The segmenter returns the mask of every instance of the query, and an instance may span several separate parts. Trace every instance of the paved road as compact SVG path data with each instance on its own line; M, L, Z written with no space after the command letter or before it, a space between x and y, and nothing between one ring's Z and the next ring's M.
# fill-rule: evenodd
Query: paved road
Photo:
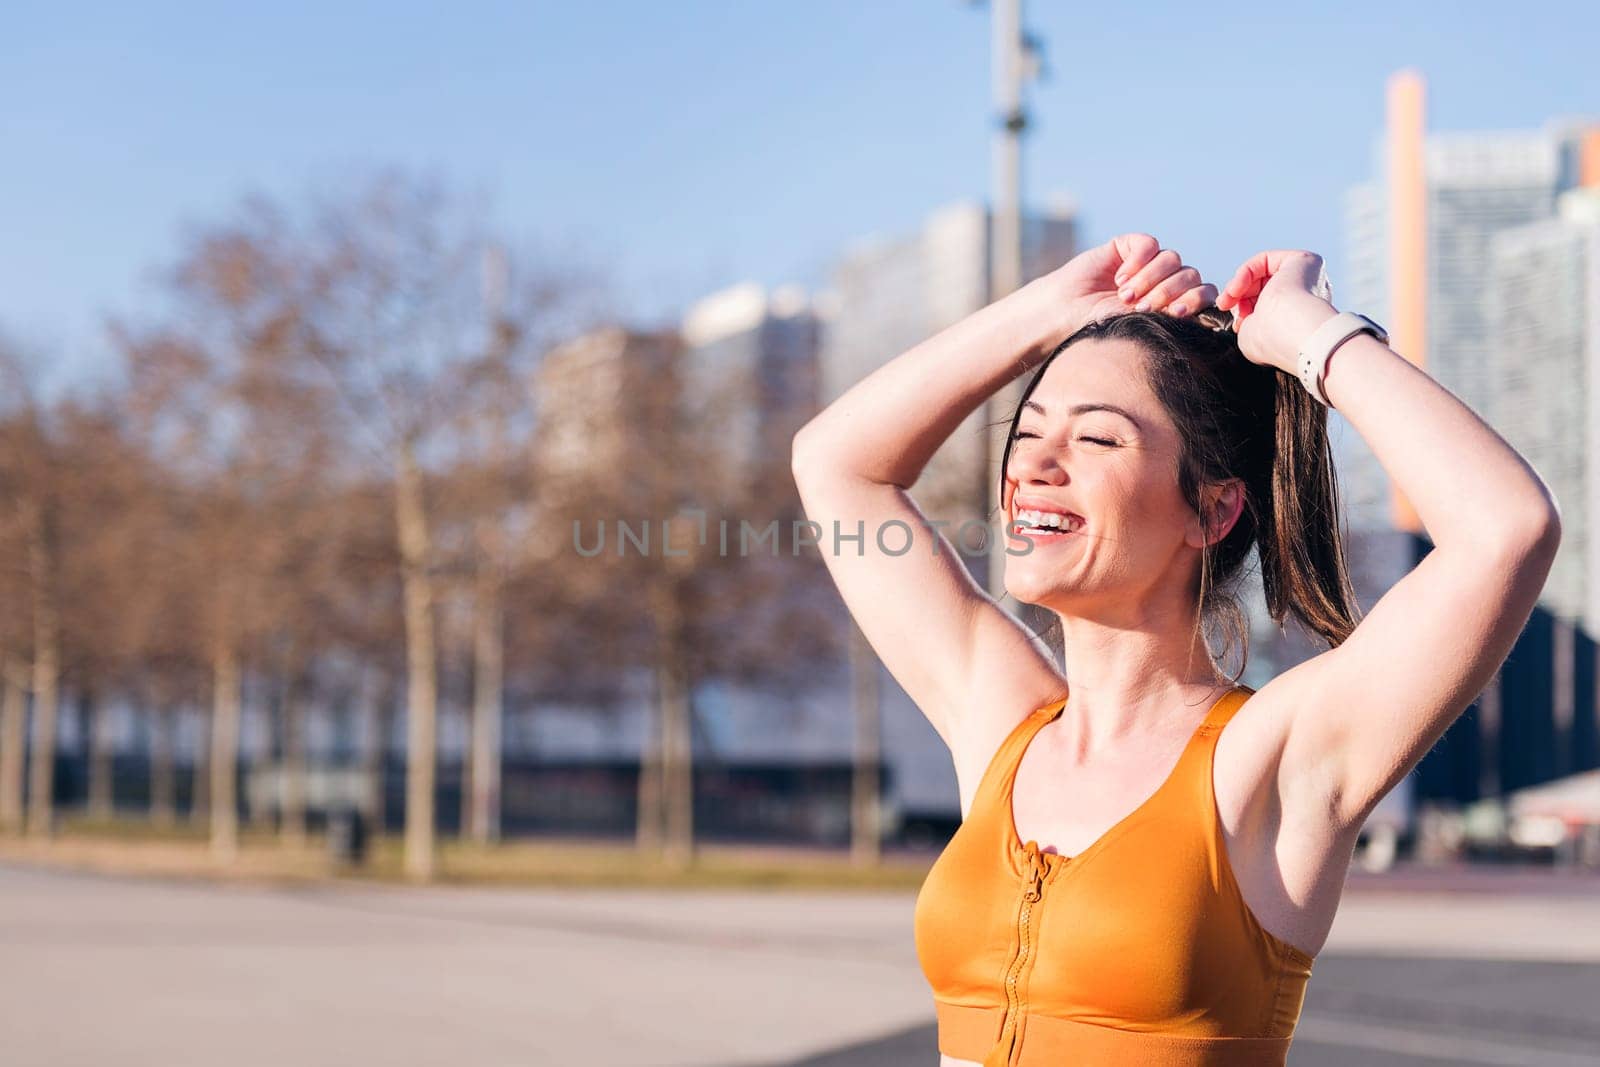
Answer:
M913 954L910 894L587 891L333 887L270 889L115 878L0 866L0 1060L9 1065L312 1067L319 1065L695 1065L699 1067L933 1067L937 1061L928 994ZM1591 884L1583 895L1532 889L1498 894L1349 891L1327 948L1319 955L1291 1061L1292 1065L1600 1064L1600 895Z

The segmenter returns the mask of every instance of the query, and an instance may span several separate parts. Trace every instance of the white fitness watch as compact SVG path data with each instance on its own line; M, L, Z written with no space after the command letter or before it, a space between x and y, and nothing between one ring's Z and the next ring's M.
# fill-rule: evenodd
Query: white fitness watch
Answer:
M1360 333L1369 333L1381 343L1388 344L1388 334L1381 325L1366 316L1351 312L1341 312L1318 327L1302 345L1298 357L1299 376L1307 391L1326 407L1331 405L1321 385L1329 358L1345 342Z

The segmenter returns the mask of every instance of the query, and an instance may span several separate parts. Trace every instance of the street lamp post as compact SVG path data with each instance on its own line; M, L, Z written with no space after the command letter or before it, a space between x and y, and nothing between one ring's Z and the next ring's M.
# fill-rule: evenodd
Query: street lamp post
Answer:
M988 302L993 303L1022 285L1022 230L1021 145L1029 120L1022 100L1024 82L1038 75L1040 50L1038 41L1022 31L1022 0L991 0L992 88L995 104ZM1008 419L1019 401L1022 383L1018 379L999 390L984 404L987 515L1002 518L999 475L1005 441L1001 421ZM1005 597L1003 570L1006 543L1003 529L988 542L986 588L998 603Z

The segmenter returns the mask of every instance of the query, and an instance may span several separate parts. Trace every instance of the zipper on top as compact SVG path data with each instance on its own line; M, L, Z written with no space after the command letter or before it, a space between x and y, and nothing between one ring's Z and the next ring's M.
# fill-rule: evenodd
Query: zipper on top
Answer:
M1025 845L1027 863L1023 892L1019 902L1017 920L1018 939L1016 952L1006 971L1004 981L1007 1003L1004 1021L999 1039L983 1062L983 1067L1015 1067L1015 1056L1021 1050L1016 1038L1019 1020L1023 1005L1019 985L1024 971L1034 953L1033 939L1036 925L1036 906L1042 898L1044 881L1047 873L1046 863L1035 842L1031 841Z

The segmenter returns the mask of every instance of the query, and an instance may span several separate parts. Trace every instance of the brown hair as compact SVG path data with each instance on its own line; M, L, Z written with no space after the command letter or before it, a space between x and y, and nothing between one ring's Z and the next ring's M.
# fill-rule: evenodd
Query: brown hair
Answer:
M1120 314L1085 326L1064 341L1036 369L1012 414L1000 470L1000 499L1004 499L1007 469L1024 405L1055 358L1078 342L1090 339L1133 341L1145 353L1147 382L1180 435L1179 490L1198 515L1202 486L1239 478L1244 486L1244 507L1228 534L1202 551L1197 599L1196 638L1206 621L1216 621L1227 639L1220 660L1236 639L1241 651L1236 683L1247 662L1249 626L1238 592L1250 548L1256 548L1268 612L1281 629L1288 614L1336 648L1355 628L1358 610L1339 534L1339 504L1333 457L1327 433L1328 409L1309 395L1295 376L1251 362L1241 354L1229 313L1209 307L1185 319L1158 312Z

